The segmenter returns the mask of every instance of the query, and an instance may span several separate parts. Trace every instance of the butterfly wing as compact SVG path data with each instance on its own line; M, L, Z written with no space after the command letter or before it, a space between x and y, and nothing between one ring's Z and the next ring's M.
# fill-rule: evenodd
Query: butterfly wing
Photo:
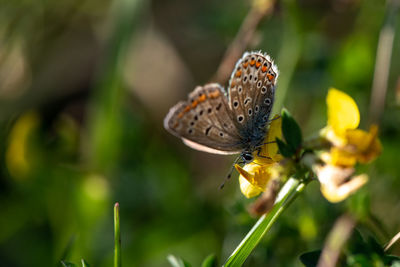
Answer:
M233 117L238 129L245 129L245 136L254 132L256 127L260 128L264 128L268 120L271 111L274 98L275 86L278 75L278 70L268 55L256 52L246 53L243 56L237 63L229 81L229 105L233 112Z
M226 95L223 88L217 84L208 84L202 87L198 85L193 92L189 94L188 101L182 101L172 107L164 120L164 127L173 134L179 137L189 146L195 149L211 153L220 154L235 154L241 152L243 147L239 133L233 120Z

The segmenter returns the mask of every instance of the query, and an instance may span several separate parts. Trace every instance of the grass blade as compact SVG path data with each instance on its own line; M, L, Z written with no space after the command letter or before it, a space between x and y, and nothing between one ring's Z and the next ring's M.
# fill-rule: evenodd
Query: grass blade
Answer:
M114 235L115 239L114 250L114 267L121 267L121 244L120 227L119 208L119 203L117 202L114 207Z
M238 266L242 266L242 265L262 238L268 231L281 214L291 203L297 196L297 195L304 190L306 183L293 178L290 178L283 187L280 192L274 206L270 212L260 217L260 218L242 241L227 260L224 265L226 267Z

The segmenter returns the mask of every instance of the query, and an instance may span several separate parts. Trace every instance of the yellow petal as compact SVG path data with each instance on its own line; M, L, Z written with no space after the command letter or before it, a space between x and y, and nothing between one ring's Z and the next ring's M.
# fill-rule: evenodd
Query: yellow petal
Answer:
M369 163L375 159L376 157L380 155L382 150L382 146L379 140L380 139L374 139L371 144L368 150L358 155L357 160L361 163L366 164L364 163Z
M336 203L342 201L358 190L361 187L368 181L368 177L366 174L362 174L353 178L347 182L339 186L335 186L328 184L321 184L321 191L325 198L329 201L333 203Z
M365 151L370 145L374 136L370 134L370 133L360 129L353 129L355 130L350 130L346 131L346 135L347 141L348 144L354 146L354 148L358 151Z
M239 178L240 188L243 195L247 198L251 198L256 196L263 192L263 190L258 187L254 186L246 180L243 176L239 176Z
M336 134L340 136L344 135L347 129L354 129L358 127L360 119L359 111L357 105L353 99L348 95L336 89L331 88L328 93L327 97L328 117L328 125L332 127Z
M248 198L256 196L265 190L267 184L271 177L269 170L271 165L262 165L251 163L246 165L242 168L241 166L236 164L235 167L240 174L239 178L240 186L242 193Z
M282 139L282 133L281 128L282 120L279 115L275 115L272 119L266 136L264 140L265 144L262 148L259 154L261 157L257 155L258 152L255 153L255 162L263 164L268 164L279 161L283 159L282 155L278 154L278 147L276 143L276 138Z
M321 158L325 163L330 164L336 166L351 167L355 165L357 161L357 155L353 153L350 153L345 150L341 149L337 147L332 147L329 152L328 155L324 154Z
M381 143L377 137L378 129L377 125L371 125L369 133L359 129L353 130L348 130L346 133L349 145L355 146L358 161L361 163L367 163L373 160L381 153L382 149Z
M318 165L314 167L315 172L320 183L325 186L328 187L332 187L336 188L346 182L351 176L354 172L354 168L345 168L332 165L328 164L324 165Z

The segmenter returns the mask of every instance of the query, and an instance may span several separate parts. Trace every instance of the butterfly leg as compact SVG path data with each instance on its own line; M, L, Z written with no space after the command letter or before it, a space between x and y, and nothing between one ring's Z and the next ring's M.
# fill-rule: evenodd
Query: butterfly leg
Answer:
M233 171L235 167L235 164L240 164L240 165L244 164L244 161L238 161L242 158L240 157L241 156L237 157L232 165L230 170L228 174L225 179L225 181L221 184L219 188L222 189L224 187L226 182L231 178Z
M270 157L261 155L260 152L261 154L261 147L260 145L257 149L257 156L261 158L265 158L272 159ZM267 142L270 143L272 142Z

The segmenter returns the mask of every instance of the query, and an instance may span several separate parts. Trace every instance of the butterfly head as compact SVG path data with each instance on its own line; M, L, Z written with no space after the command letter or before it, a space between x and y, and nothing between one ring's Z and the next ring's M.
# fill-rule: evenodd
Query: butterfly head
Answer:
M244 162L246 164L251 163L254 159L254 157L252 153L248 151L243 151L240 156Z

